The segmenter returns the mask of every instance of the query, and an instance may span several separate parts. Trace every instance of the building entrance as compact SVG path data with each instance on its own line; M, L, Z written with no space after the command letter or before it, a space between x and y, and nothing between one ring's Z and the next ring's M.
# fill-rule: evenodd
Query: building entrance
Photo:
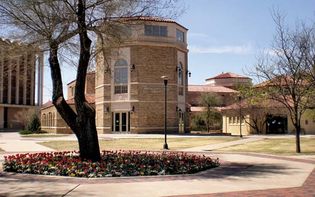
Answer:
M287 132L287 117L281 116L277 116L269 115L267 116L266 127L266 134L286 134Z
M130 113L128 112L114 112L113 115L113 131L116 132L129 132L130 130Z

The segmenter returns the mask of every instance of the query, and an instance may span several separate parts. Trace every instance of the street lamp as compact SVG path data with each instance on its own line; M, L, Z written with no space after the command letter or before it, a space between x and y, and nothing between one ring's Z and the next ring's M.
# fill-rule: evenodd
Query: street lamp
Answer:
M239 105L240 109L239 109L240 123L240 137L242 138L243 137L242 134L242 108L241 103L242 97L241 96L237 97L239 98Z
M163 148L164 149L168 149L167 138L167 88L168 78L169 77L165 76L160 77L164 80L164 95L165 97L164 102L165 100L164 105L164 128L165 142Z

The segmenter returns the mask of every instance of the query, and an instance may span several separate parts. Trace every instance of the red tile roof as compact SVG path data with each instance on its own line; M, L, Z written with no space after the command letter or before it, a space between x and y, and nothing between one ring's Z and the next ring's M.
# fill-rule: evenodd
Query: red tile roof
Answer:
M188 91L193 92L212 92L216 93L214 92L221 93L235 93L238 91L222 86L217 86L201 85L189 85L188 87Z
M271 99L267 99L262 102L254 104L251 104L249 103L250 101L246 99L244 100L242 100L240 104L238 101L228 106L222 108L222 111L229 110L237 110L241 107L240 106L244 109L251 108L284 108L284 105L281 103L277 101Z
M216 79L221 79L232 78L247 79L251 79L248 77L237 74L229 72L225 73L222 73L214 77L212 77L205 80L208 81L206 80Z
M95 103L95 95L85 95L85 99L86 97L87 102L92 104ZM53 106L53 105L52 101L47 101L49 102L44 103L41 108L42 109L43 109ZM74 104L74 98L66 100L66 102L70 105Z

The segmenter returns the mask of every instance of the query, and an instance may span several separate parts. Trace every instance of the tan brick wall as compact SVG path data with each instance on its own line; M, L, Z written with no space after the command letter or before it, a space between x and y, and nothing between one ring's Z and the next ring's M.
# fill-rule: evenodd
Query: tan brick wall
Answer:
M131 133L161 133L164 129L164 83L160 76L168 76L167 96L168 108L167 116L168 131L173 132L178 132L178 117L176 109L178 105L177 72L176 68L178 64L177 57L177 48L164 46L149 46L139 45L130 47L130 65L135 64L135 69L130 74L130 99L124 102L130 104L130 108L134 107L134 112L130 112L130 123ZM103 76L99 76L99 82L101 83L108 84L96 89L97 116L98 128L99 133L111 133L112 121L112 107L114 100L111 94L111 89L109 77L114 77L106 72ZM110 108L110 112L104 112L105 108ZM186 66L188 62L181 62Z

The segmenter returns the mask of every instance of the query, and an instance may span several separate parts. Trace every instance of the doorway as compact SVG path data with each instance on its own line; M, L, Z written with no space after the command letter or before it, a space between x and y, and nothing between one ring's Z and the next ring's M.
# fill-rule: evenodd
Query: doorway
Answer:
M4 115L3 122L4 120L3 124L3 128L8 128L8 108L6 107L4 107Z
M178 120L179 126L178 124L179 133L185 133L184 120L184 113L180 110L179 110L178 114L178 118L179 122Z
M112 127L113 132L117 132L126 133L130 131L130 112L113 112L113 129Z
M281 116L268 115L267 117L266 126L266 134L286 134L287 132L287 117Z

